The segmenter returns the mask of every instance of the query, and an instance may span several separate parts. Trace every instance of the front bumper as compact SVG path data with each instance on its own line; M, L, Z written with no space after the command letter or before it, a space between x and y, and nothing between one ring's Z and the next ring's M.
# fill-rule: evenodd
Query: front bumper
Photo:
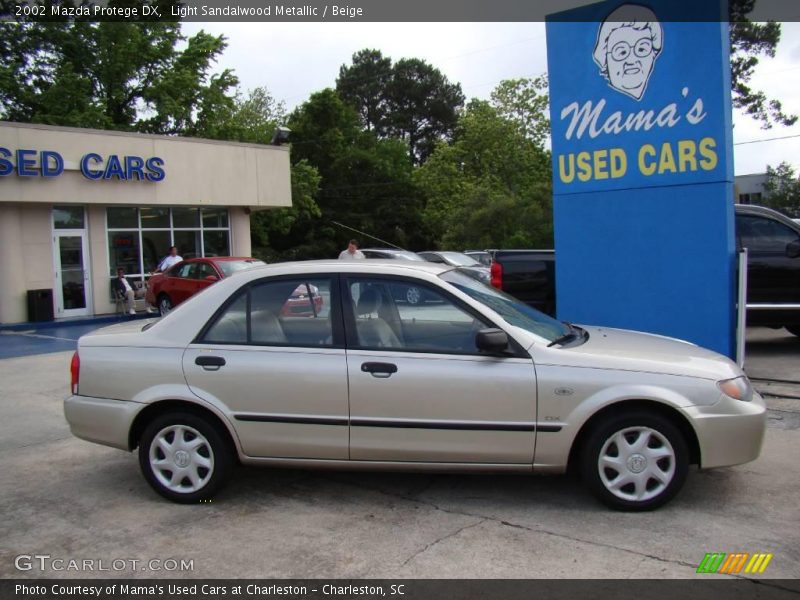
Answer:
M147 405L129 401L87 397L74 395L67 398L64 402L64 413L73 435L84 440L125 450L130 450L129 443L129 432L136 415Z
M737 401L724 395L719 402L709 406L695 406L682 409L688 414L697 434L701 456L701 468L708 468L737 465L755 460L760 454L766 427L766 408L763 398L755 391L750 402Z

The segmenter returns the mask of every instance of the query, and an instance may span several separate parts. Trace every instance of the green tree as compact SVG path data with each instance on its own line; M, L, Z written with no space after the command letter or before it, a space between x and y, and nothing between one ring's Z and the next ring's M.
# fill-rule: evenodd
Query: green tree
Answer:
M229 91L238 83L230 69L211 75L213 64L227 46L222 36L214 37L202 31L188 39L180 34L180 24L171 22L66 22L0 22L0 118L17 121L167 134L197 135L233 104ZM141 7L146 2L133 2ZM185 42L185 49L176 47Z
M403 140L408 144L411 158L414 164L423 164L433 151L438 141L450 139L457 122L459 109L463 106L464 98L460 84L451 82L437 69L420 59L404 59L395 63L392 72L392 79L387 89L388 105L386 124L386 134Z
M369 49L364 49L352 55L352 65L341 65L336 83L336 90L346 103L356 108L360 116L363 126L368 130L383 133L386 121L387 107L387 100L386 91L392 78L392 60L383 56L379 50Z
M552 247L552 195L550 183L550 156L541 146L524 135L518 123L503 117L489 102L473 100L460 117L452 144L440 144L430 158L415 174L416 183L427 200L423 214L424 222L439 246L448 248L481 247Z
M536 78L522 78L501 81L491 94L492 105L497 109L499 115L517 124L522 134L538 145L543 144L550 134L548 82L546 75L542 75Z
M374 131L363 131L357 111L345 103L333 89L327 89L312 95L309 100L293 112L289 119L289 126L292 130L292 162L306 161L320 172L321 180L318 202L322 217L318 219L299 220L293 224L289 233L279 240L274 238L278 252L285 258L317 258L335 256L355 234L336 225L335 221L404 247L418 247L425 242L420 221L421 201L412 182L412 167L408 159L407 147L398 140L378 138Z
M782 162L776 167L767 166L767 179L764 186L765 192L764 204L794 218L800 217L800 181L793 167L788 162Z
M408 150L412 163L421 164L427 159L438 141L451 139L458 116L458 112L465 100L459 84L452 83L437 69L420 59L403 59L393 64L390 58L384 57L380 51L366 49L353 54L351 65L342 65L336 83L336 90L343 100L358 112L362 126L382 138L389 137L403 140L408 146Z
M755 23L748 20L746 15L753 10L756 0L729 0L732 95L733 106L742 110L761 124L764 129L771 128L775 124L790 126L797 122L797 116L784 113L781 102L776 99L768 99L763 91L755 90L750 87L750 81L759 62L759 56L763 54L773 58L781 35L781 25L775 22Z

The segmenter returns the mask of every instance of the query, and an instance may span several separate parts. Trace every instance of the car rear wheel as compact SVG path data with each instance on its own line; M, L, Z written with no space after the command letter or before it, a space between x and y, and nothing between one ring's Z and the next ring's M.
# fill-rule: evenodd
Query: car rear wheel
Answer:
M581 467L583 480L598 499L608 506L618 510L638 511L655 509L669 501L683 486L688 470L688 450L686 442L678 428L666 418L654 413L641 412L613 417L601 422L589 436L583 448Z
M139 461L144 477L155 491L166 498L179 503L193 503L210 498L220 489L231 472L233 465L232 451L219 431L200 416L187 412L173 412L156 417L145 429L139 442Z
M159 312L161 316L165 316L171 311L173 307L172 303L170 299L166 294L162 294L158 300L158 306Z

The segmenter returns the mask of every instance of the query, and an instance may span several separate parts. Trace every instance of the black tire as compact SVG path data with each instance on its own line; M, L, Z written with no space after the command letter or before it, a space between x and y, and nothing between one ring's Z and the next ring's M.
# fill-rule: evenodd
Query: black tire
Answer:
M172 303L169 297L165 294L161 294L158 299L158 309L159 313L162 317L167 315L171 311L173 307Z
M790 326L785 326L786 329L791 333L796 336L800 337L800 325L792 325Z
M687 443L679 429L667 418L656 413L645 411L638 411L633 413L617 415L601 421L590 433L582 447L580 462L582 479L594 495L607 506L616 510L639 511L651 510L660 507L674 497L684 484L688 472L689 456ZM613 461L615 452L619 458L628 455L627 460L621 461L619 471L607 461ZM622 439L629 446L620 450L615 439ZM600 468L601 455L607 458L606 467ZM641 455L636 447L636 442L645 444ZM651 475L651 469L658 470Z
M221 489L232 471L235 463L232 448L218 428L199 415L189 412L177 411L156 416L145 428L139 441L139 464L145 479L154 490L167 499L180 503L195 503L211 498ZM176 455L168 454L156 440L169 441L171 432L172 445L176 439L176 431L181 431L181 447L176 450ZM164 466L160 469L151 464L151 451L156 460L165 460ZM198 443L197 451L182 449ZM168 476L175 479L171 488L166 481ZM203 458L210 466L196 466ZM192 482L190 473L193 469L197 481ZM178 469L184 469L186 476L176 479L182 474ZM179 461L188 461L188 467L181 465ZM185 456L176 456L181 449Z

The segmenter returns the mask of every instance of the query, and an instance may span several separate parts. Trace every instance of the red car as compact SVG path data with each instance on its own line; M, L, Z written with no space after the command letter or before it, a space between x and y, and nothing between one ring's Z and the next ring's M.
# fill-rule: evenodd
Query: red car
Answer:
M281 316L317 316L321 310L323 305L323 299L318 288L316 286L308 284L300 284L282 306ZM313 308L310 301L313 298Z
M240 270L254 266L265 265L263 261L247 257L208 257L189 259L176 264L165 272L154 275L149 279L146 295L146 299L149 304L157 307L162 316L166 314L173 308L193 295L217 281Z

